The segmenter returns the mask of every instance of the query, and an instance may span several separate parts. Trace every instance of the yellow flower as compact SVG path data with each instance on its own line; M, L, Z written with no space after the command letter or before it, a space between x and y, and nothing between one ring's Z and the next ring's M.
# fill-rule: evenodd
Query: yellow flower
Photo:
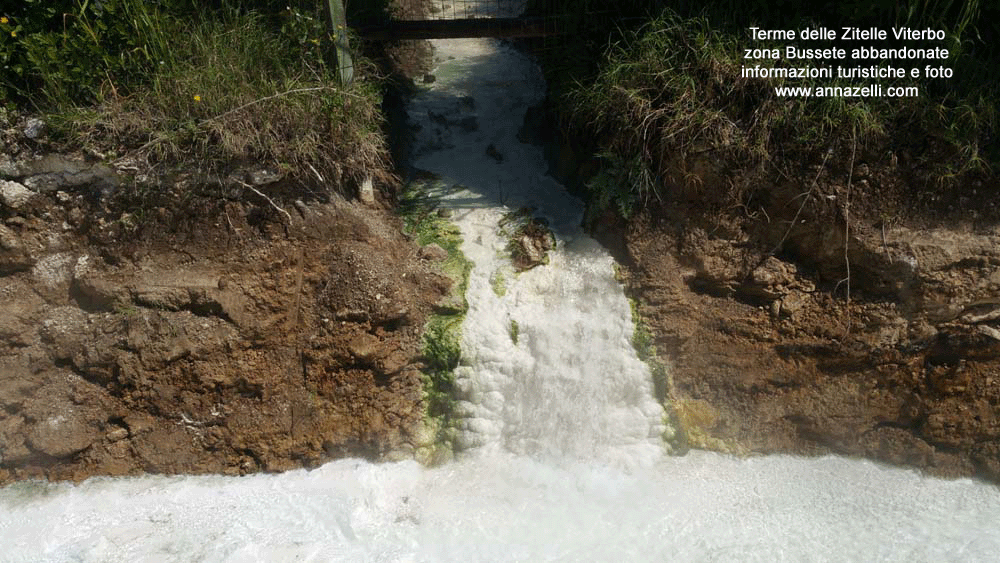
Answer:
M17 37L17 32L15 31L11 31L11 37Z
M195 102L200 102L201 100L201 96L199 95L194 95L193 98Z
M9 21L10 20L6 17L0 17L0 24L7 24Z

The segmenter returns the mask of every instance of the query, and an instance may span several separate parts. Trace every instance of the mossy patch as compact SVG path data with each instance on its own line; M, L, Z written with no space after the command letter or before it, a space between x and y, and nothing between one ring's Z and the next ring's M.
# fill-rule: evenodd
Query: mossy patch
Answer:
M455 429L454 421L455 388L454 371L458 366L461 355L461 327L465 313L456 315L434 315L428 322L424 335L423 355L425 366L422 371L423 389L423 396L425 407L425 427L431 430L429 443L425 444L418 450L418 460L431 466L449 460L454 449Z
M668 400L670 384L668 367L659 357L655 345L652 333L643 320L638 307L638 300L630 299L630 303L634 330L632 338L632 344L640 360L649 365L653 379L655 396L659 401L664 402Z
M501 235L507 240L506 250L509 254L514 269L520 272L549 262L548 251L556 247L556 237L549 228L547 219L533 216L534 209L525 207L505 214L501 219L498 224Z
M511 318L508 331L512 342L516 346L519 341L519 325L517 321Z
M460 229L445 217L440 206L440 196L447 187L437 179L424 179L410 182L401 195L397 209L404 222L404 232L413 238L421 246L436 244L447 252L447 257L441 264L442 272L453 281L451 293L443 301L450 304L452 310L463 313L467 308L465 296L468 285L468 279L473 265L461 251L462 239Z
M655 398L663 405L665 413L664 421L666 429L663 435L664 442L668 444L672 453L684 453L689 445L686 427L676 412L675 402L671 397L672 382L668 367L664 361L660 359L654 341L653 335L640 314L638 300L629 299L634 329L632 339L632 344L639 358L649 366L653 381ZM621 274L616 264L615 278L621 282Z
M425 413L423 437L418 438L417 459L422 463L434 465L448 461L452 457L455 437L454 412L454 370L458 367L461 356L462 326L468 307L465 296L472 264L461 251L462 238L459 228L448 220L440 210L440 195L445 186L434 178L411 182L401 196L398 211L404 222L404 231L422 246L436 244L448 253L441 263L441 271L453 281L450 293L444 297L425 326L423 354L424 366L423 374Z
M673 411L681 430L685 436L687 444L691 447L737 455L743 455L747 453L745 449L738 444L713 436L713 430L718 421L718 414L714 407L706 401L698 399L678 399L673 401Z
M490 277L490 284L493 291L498 297L502 297L506 295L508 287L507 284L507 274L504 269L500 268L493 272Z

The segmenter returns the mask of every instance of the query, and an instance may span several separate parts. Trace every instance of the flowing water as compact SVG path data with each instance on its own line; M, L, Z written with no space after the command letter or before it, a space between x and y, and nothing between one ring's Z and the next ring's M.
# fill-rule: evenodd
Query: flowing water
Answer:
M414 165L441 175L443 202L464 234L464 253L476 263L470 278L461 365L457 371L460 459L432 470L411 461L382 464L343 459L314 470L242 477L150 477L127 479L92 479L80 485L21 483L0 490L0 562L369 561L373 562L638 561L994 561L1000 551L1000 491L972 480L943 481L867 462L830 457L810 459L780 456L739 459L699 451L675 458L664 454L664 411L652 397L650 373L632 349L630 307L613 277L611 257L579 229L583 206L547 177L540 149L515 140L525 110L543 95L544 85L538 69L528 57L493 40L436 41L440 62L434 86L411 102L410 117L418 126ZM515 276L509 266L498 224L508 211L529 206L548 221L558 241L549 264Z

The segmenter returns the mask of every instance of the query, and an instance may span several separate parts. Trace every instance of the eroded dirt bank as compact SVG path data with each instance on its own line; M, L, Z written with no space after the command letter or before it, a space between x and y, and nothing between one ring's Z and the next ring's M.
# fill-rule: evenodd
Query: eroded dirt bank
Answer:
M691 446L737 453L845 454L920 468L937 475L1000 478L1000 233L993 188L980 184L955 193L952 200L921 208L904 195L919 195L890 157L884 162L851 165L849 151L837 164L815 162L782 183L757 183L743 206L722 206L728 185L721 176L703 175L703 183L666 189L648 210L627 223L606 216L595 228L626 265L626 282L654 336L660 355L672 365L672 399Z
M399 220L376 204L366 206L334 197L326 203L299 201L281 211L247 187L268 178L250 173L228 196L171 195L170 185L161 185L130 213L122 214L118 194L137 193L86 159L52 158L44 162L26 150L4 160L0 227L0 484L29 477L80 479L93 475L275 471L314 465L333 457L357 455L378 459L410 454L420 445L419 426L423 413L419 350L425 318L452 283L436 271L442 253L420 248L401 233Z

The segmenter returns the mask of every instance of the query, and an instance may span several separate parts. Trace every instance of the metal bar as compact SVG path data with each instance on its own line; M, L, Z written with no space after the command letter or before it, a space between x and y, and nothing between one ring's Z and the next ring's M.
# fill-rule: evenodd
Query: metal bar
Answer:
M491 37L499 38L538 37L559 34L551 19L544 18L462 18L464 19L392 21L386 25L359 29L359 34L366 39L379 40L401 40Z

